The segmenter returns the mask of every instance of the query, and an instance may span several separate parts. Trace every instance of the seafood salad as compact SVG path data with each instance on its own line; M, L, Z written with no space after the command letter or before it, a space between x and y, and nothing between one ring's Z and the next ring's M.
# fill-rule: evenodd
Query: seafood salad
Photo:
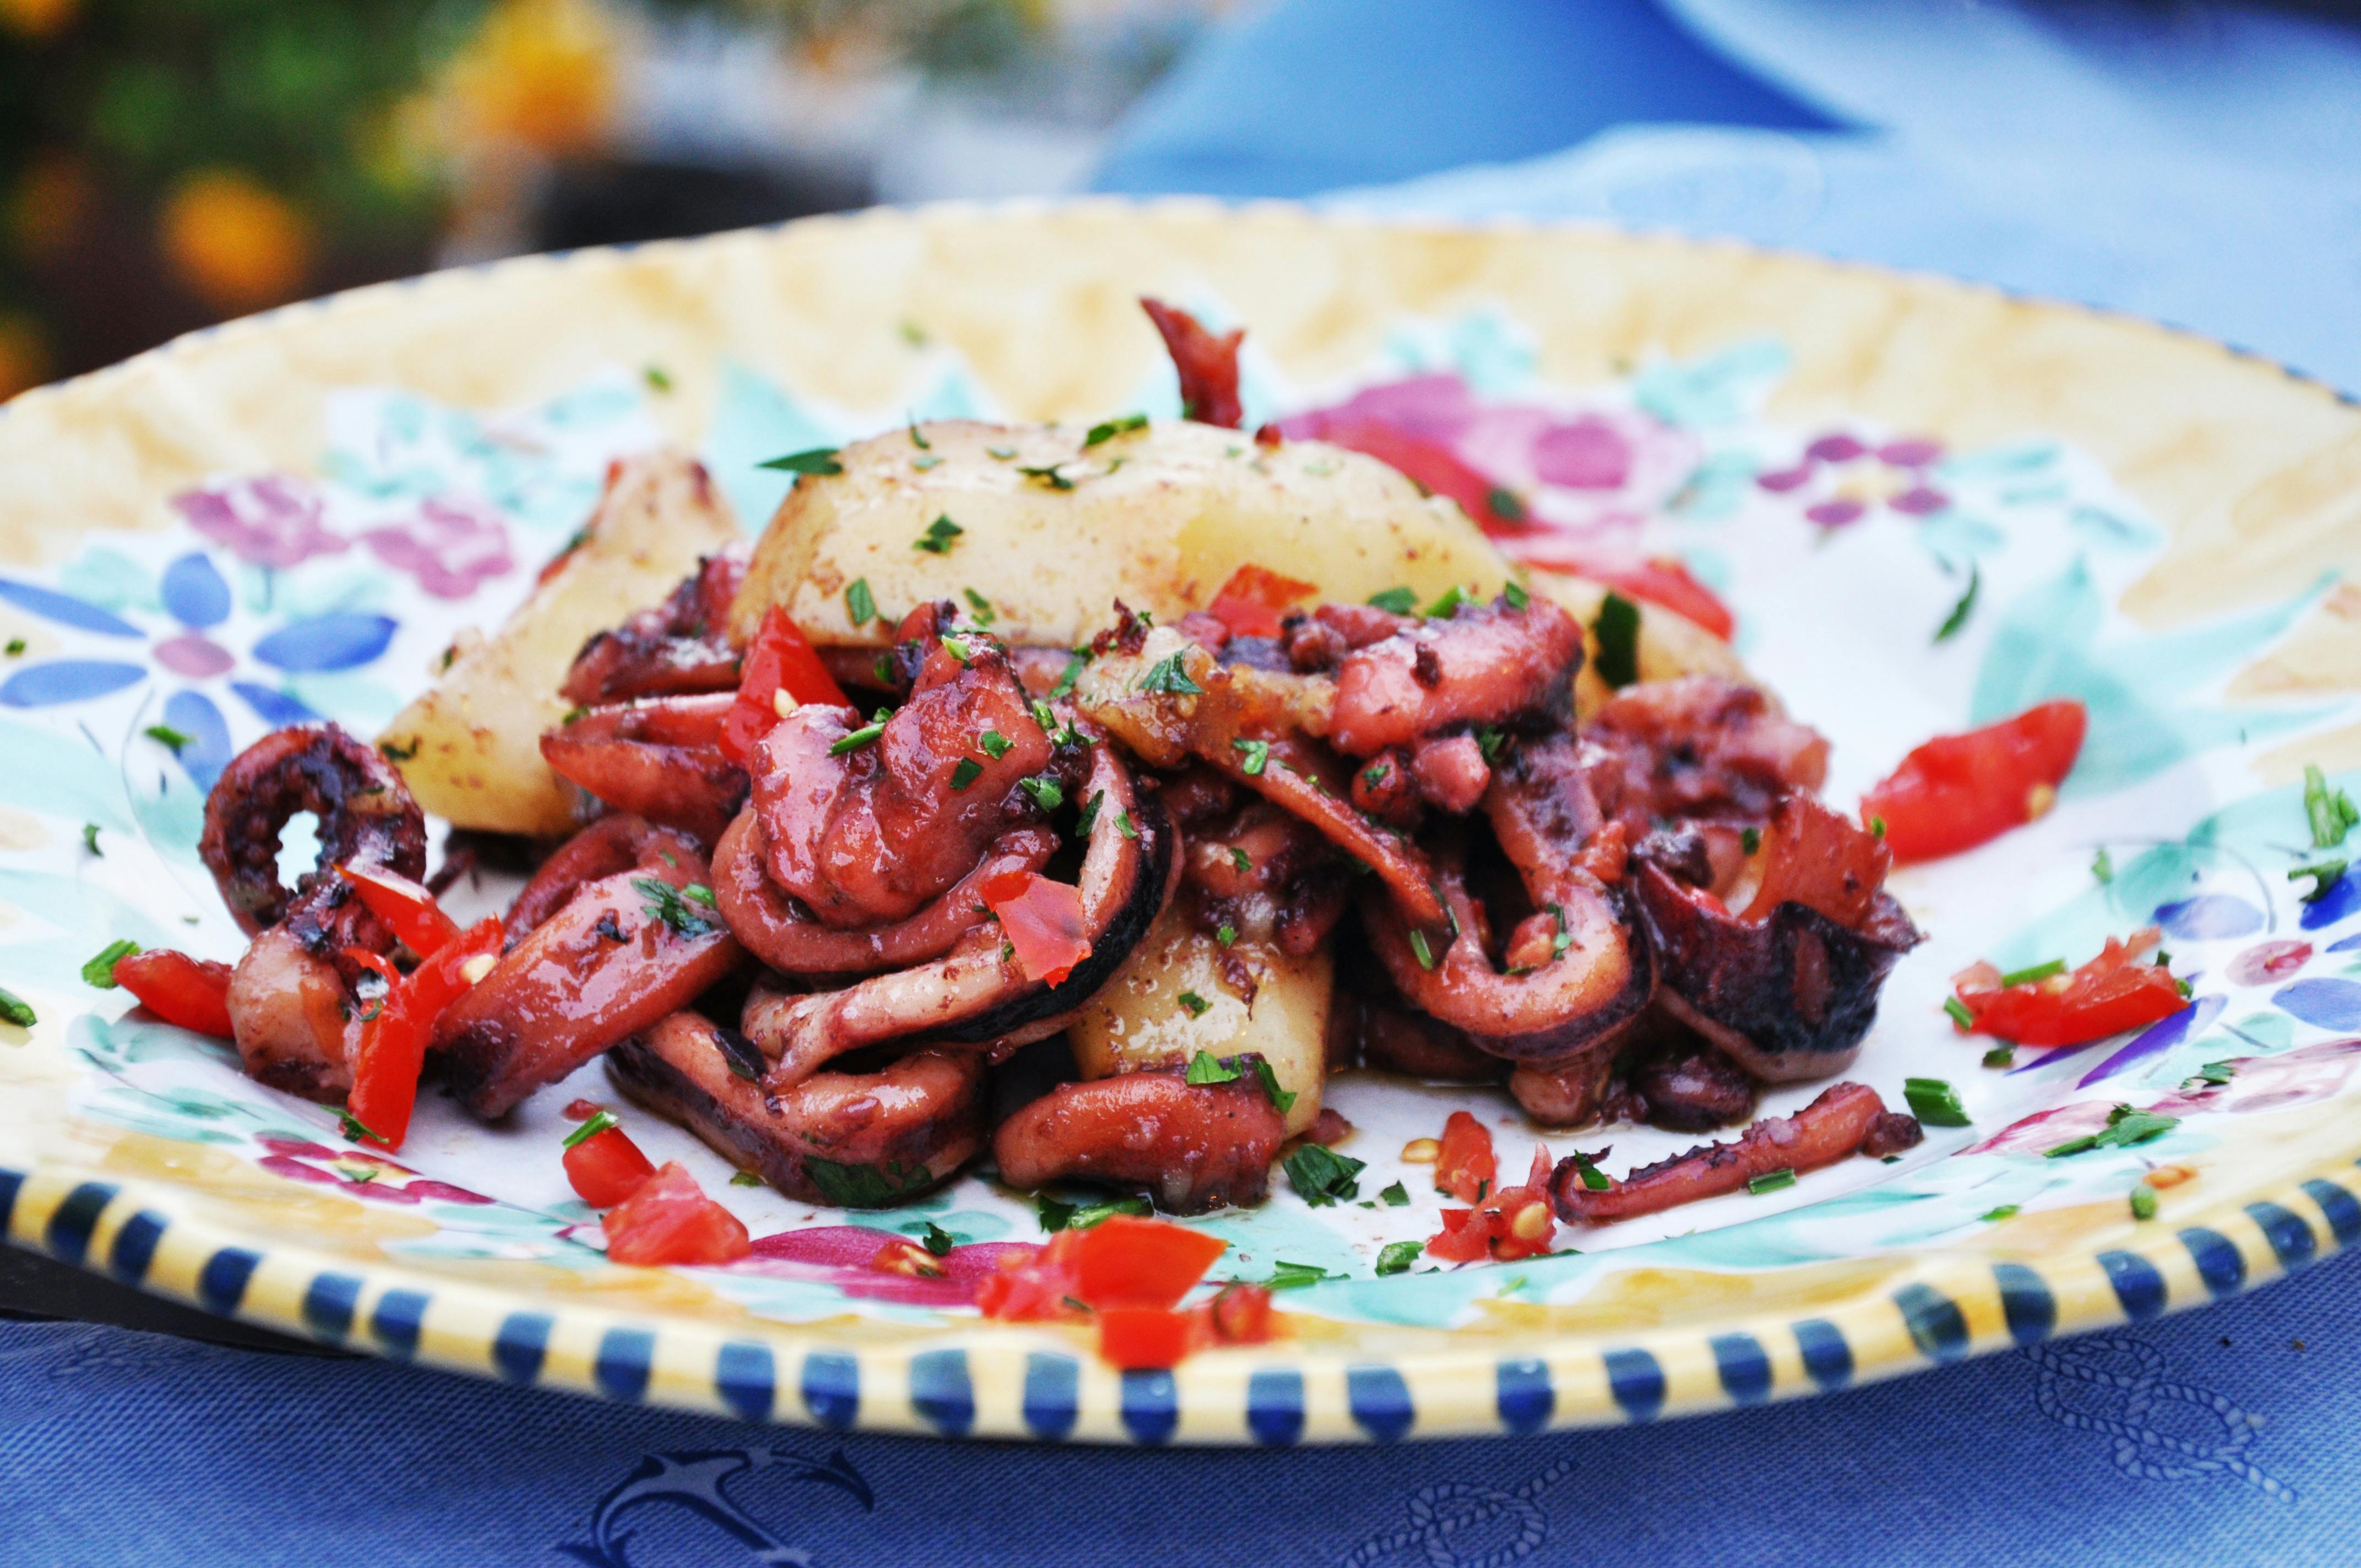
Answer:
M1920 1120L1849 1080L1889 970L1921 935L1883 883L1908 833L1960 817L1959 774L1921 757L1857 816L1821 800L1828 744L1748 675L1716 629L1611 584L1510 562L1457 505L1365 451L1237 426L1237 341L1148 301L1178 367L1189 418L1064 426L936 421L776 460L794 488L751 546L696 462L662 451L614 465L598 510L508 623L453 649L433 687L371 740L322 723L277 730L236 758L209 795L201 852L251 945L233 966L158 950L122 957L114 976L158 1016L225 1038L255 1080L343 1109L348 1138L399 1148L420 1093L441 1092L489 1122L599 1058L621 1103L688 1128L742 1174L812 1204L885 1209L978 1172L1060 1214L1045 1246L1011 1251L976 1297L987 1316L1097 1319L1109 1358L1134 1366L1283 1332L1262 1287L1232 1285L1183 1309L1223 1244L1158 1219L1266 1201L1277 1170L1312 1202L1377 1159L1456 1198L1437 1235L1386 1248L1379 1273L1541 1255L1576 1232L1918 1143ZM680 1165L647 1161L612 1111L586 1103L559 1158L619 1263L725 1264L747 1252L746 1229ZM1401 1151L1334 1152L1353 1129L1322 1097L1330 1074L1350 1067L1455 1086L1468 1106ZM1562 1140L1638 1123L1699 1135L1691 1152L1614 1176L1582 1151L1502 1174L1485 1127L1510 1108ZM1993 833L2036 813L2081 739L2079 711L2061 763L2036 742L1978 751L2033 771L2004 775ZM502 861L527 872L505 913L463 927L438 898L459 877ZM319 818L317 867L282 886L280 834L298 812ZM1756 1119L1764 1085L1828 1084L1794 1116ZM886 1239L876 1266L928 1272L928 1247Z

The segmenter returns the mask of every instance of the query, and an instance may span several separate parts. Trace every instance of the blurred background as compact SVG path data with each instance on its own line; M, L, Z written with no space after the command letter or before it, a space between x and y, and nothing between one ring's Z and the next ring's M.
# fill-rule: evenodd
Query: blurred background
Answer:
M873 203L1103 191L1331 198L1440 217L1584 218L1714 235L1947 272L2192 324L2352 387L2361 369L2361 0L0 0L0 394L103 365L203 323L333 289L519 252L693 234Z

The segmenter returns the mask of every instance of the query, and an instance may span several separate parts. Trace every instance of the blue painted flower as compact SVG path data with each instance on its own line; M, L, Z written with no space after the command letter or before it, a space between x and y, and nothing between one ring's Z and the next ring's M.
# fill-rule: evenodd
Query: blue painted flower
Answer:
M105 607L52 588L0 577L0 601L79 634L91 642L88 651L26 665L0 683L0 707L53 707L96 700L130 688L159 672L192 683L219 681L266 724L276 727L320 717L294 696L258 680L235 678L240 657L218 639L232 612L231 587L206 553L194 550L170 562L157 586L157 597L171 624L152 630ZM247 656L255 663L290 675L350 670L374 662L389 646L398 623L389 616L342 611L289 620L255 640ZM182 685L166 698L161 722L190 739L178 751L182 767L200 787L208 787L232 755L228 726L214 699L193 685Z

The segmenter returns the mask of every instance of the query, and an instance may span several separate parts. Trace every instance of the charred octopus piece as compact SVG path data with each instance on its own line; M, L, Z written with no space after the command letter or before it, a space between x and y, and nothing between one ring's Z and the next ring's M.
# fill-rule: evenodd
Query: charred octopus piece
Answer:
M1582 656L1582 628L1564 609L1545 599L1529 598L1521 609L1499 599L1484 605L1463 604L1449 618L1421 621L1345 654L1336 667L1334 701L1326 733L1335 748L1352 756L1368 758L1389 747L1411 745L1455 725L1498 722L1542 712L1564 723L1571 718L1571 683Z
M1661 821L1700 821L1730 825L1716 850L1734 850L1739 826L1764 822L1778 799L1791 793L1817 793L1825 780L1829 744L1814 730L1784 716L1763 690L1717 676L1693 675L1626 686L1600 707L1584 726L1594 791L1607 817L1622 821L1635 844Z
M632 616L618 628L593 634L577 656L560 693L577 707L595 707L637 698L734 690L739 679L740 655L723 635L730 606L745 576L751 547L738 544L701 559L697 570L681 582L663 604Z
M906 1042L998 1048L1024 1044L1053 1033L1122 966L1170 900L1177 877L1176 837L1155 800L1136 789L1130 772L1110 745L1092 747L1081 793L1091 824L1079 884L1083 930L1091 949L1056 986L1028 977L1005 948L996 927L980 927L962 937L945 956L912 969L873 976L843 989L801 995L760 989L748 1001L742 1027L774 1064L763 1083L774 1097L808 1077L829 1059L852 1049Z
M1915 1118L1886 1111L1875 1090L1847 1081L1834 1085L1792 1116L1759 1121L1732 1142L1708 1145L1637 1170L1598 1190L1586 1183L1584 1158L1572 1156L1559 1164L1551 1183L1557 1213L1567 1223L1605 1224L1736 1191L1754 1179L1784 1169L1802 1173L1863 1152L1881 1157L1917 1144L1924 1135Z
M1239 426L1243 411L1239 395L1238 350L1245 334L1243 327L1220 335L1211 333L1190 313L1144 296L1139 302L1158 330L1172 359L1180 380L1183 417L1199 422L1235 429Z
M1182 1068L1143 1070L1084 1082L1062 1084L1017 1110L1002 1124L994 1138L994 1157L1005 1181L1029 1190L1065 1179L1085 1179L1148 1190L1159 1207L1175 1213L1195 1213L1229 1204L1257 1203L1267 1195L1269 1166L1284 1136L1282 1118L1250 1071L1222 1084L1188 1085Z
M686 831L710 846L725 829L746 797L748 778L719 749L721 722L735 700L733 692L664 697L594 708L543 734L539 748L553 771L606 805Z
M695 1133L723 1157L793 1199L852 1207L878 1207L909 1200L951 1178L983 1146L984 1135L983 1063L973 1053L915 1052L873 1073L818 1072L768 1100L755 1080L751 1045L726 1040L720 1029L701 1014L681 1011L614 1047L607 1057L609 1074L635 1102Z
M634 868L652 868L669 857L676 863L681 856L700 857L702 850L691 837L627 812L602 817L567 840L540 866L515 898L504 921L507 942L513 946L565 906L587 884Z
M1923 938L1896 901L1881 890L1890 856L1882 841L1806 795L1783 796L1733 896L1744 900L1734 915L1710 894L1680 882L1659 862L1642 862L1636 878L1639 905L1661 972L1663 1005L1765 1082L1784 1082L1827 1076L1849 1068L1876 1014L1880 988L1895 960Z
M707 864L693 846L683 846L665 858L589 883L542 922L439 1017L434 1043L444 1051L446 1080L472 1113L498 1118L536 1090L564 1077L602 1051L693 1002L737 966L741 951L708 902Z
M335 1100L351 1087L349 1051L357 1031L352 991L362 969L346 949L383 954L394 947L393 934L365 908L335 866L379 868L415 880L424 872L424 817L397 773L378 752L332 724L292 726L267 735L233 760L208 794L199 850L232 913L255 940L233 970L226 999L234 1035L246 1072L263 1083L313 1099ZM279 836L294 815L307 811L318 817L319 860L291 894L278 880Z

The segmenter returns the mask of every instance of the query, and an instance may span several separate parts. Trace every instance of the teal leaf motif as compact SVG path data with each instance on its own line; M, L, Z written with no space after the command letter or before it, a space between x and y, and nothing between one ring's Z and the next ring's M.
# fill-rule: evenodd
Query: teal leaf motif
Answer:
M2191 703L2186 695L2222 675L2283 633L2315 595L2307 593L2270 608L2172 631L2101 637L2108 609L2084 561L2078 559L2060 577L2023 594L2009 607L1986 652L1974 693L1971 722L1982 727L2046 700L2071 696L2089 710L2089 731L2076 768L2064 787L2069 793L2104 793L2135 784L2194 754L2316 723L2329 709L2236 711Z

